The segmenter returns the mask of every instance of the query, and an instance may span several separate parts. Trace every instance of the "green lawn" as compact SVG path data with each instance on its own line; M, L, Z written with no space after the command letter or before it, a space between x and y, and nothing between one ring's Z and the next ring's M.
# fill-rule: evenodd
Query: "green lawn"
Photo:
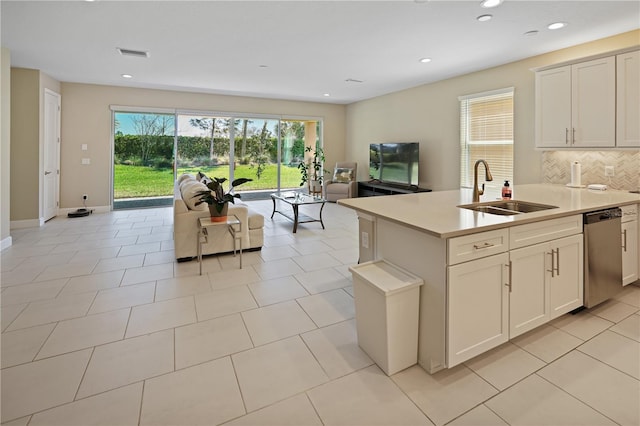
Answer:
M114 186L114 199L162 196L173 195L173 174L171 169L158 169L142 166L121 165L117 163L115 167ZM248 165L238 165L235 170L234 178L244 177L253 179L253 181L244 184L238 188L238 192L242 191L275 189L277 182L277 170L276 165L267 165L259 181L255 176L256 169ZM177 174L188 173L195 174L200 171L211 177L229 177L229 165L221 166L186 168L180 168ZM281 171L281 188L298 188L300 181L300 173L296 167L282 166ZM225 184L225 189L229 188Z

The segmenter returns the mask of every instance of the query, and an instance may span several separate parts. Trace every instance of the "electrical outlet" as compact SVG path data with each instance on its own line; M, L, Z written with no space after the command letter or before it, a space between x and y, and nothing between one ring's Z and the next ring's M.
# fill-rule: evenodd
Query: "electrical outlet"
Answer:
M87 200L88 199L88 195L87 194L83 194L82 197L83 200Z
M610 177L614 176L614 166L605 166L605 168L604 173L605 177Z

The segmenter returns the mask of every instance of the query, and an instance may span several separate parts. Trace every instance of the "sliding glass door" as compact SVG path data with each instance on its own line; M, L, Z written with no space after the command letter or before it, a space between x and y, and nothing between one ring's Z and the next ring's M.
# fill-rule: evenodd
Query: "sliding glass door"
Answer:
M237 189L245 199L266 198L274 191L299 189L301 180L298 164L304 160L305 146L315 147L321 140L321 120L283 119L277 117L206 113L176 113L172 114L114 111L114 208L136 207L154 204L149 201L156 198L156 205L171 204L174 178L184 173L196 174L200 171L210 177L234 179L243 177L253 179ZM141 205L140 199L145 199Z
M142 112L116 112L114 114L114 155L113 188L114 208L128 208L146 206L172 205L171 197L173 193L174 169L174 150L175 114L146 113Z

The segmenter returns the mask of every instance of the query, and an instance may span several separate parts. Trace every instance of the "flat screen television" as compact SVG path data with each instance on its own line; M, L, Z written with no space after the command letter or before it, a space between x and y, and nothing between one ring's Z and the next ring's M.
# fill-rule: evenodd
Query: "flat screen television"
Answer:
M419 142L399 142L397 143L374 143L370 144L369 155L370 153L369 172L370 179L384 183L413 187L417 187L419 182L418 170L419 170Z

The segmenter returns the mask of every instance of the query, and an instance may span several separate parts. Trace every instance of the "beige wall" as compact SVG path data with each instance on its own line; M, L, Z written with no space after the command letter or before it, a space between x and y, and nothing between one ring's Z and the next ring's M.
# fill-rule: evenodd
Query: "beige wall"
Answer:
M346 119L347 139L346 158L359 162L359 179L367 179L368 147L371 142L420 141L420 186L438 190L459 188L459 107L458 96L514 86L515 90L515 137L514 183L518 184L542 182L542 151L535 151L534 134L534 74L531 69L640 44L640 31L636 30L608 38L534 57L497 67L355 103L348 106Z
M38 70L19 68L11 68L11 75L11 183L10 218L14 226L20 221L39 221L42 215L42 184L43 180L42 169L43 160L42 156L44 139L43 131L44 125L44 90L49 89L60 94L60 83L54 79ZM16 226L24 226L24 223ZM25 178L28 173L29 178ZM38 224L35 222L30 225Z
M0 241L4 244L9 244L10 240L10 130L11 104L10 100L11 92L11 80L10 53L9 49L2 47L0 61Z
M324 145L327 157L327 166L343 159L345 154L345 106L320 103L301 102L170 91L68 83L62 83L61 188L61 208L79 207L82 203L82 194L89 194L88 206L106 206L110 204L112 163L111 116L110 105L137 107L170 108L211 111L282 115L286 117L309 117L322 118L324 122ZM91 165L81 165L83 156L91 159ZM88 151L81 151L81 144L88 144Z
M11 73L11 199L11 221L35 219L39 218L39 125L39 76L40 72L36 70L19 68L12 68ZM26 178L27 174L31 178Z

